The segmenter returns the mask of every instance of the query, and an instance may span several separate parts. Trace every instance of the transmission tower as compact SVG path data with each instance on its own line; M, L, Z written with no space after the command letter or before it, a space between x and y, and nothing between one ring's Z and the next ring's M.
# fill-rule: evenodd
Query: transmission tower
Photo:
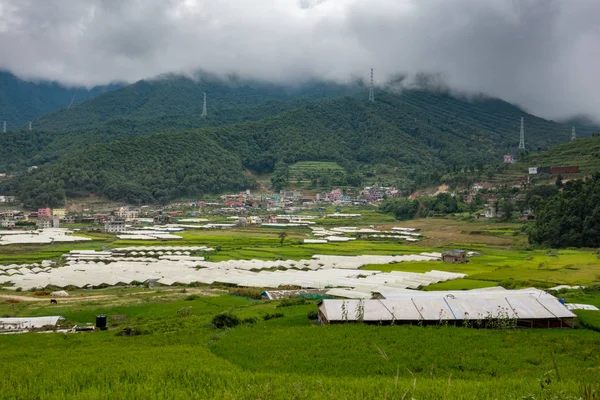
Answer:
M371 68L370 84L369 95L369 101L374 102L374 92L373 73L373 68Z
M33 122L29 121L29 131L32 131L32 123Z
M576 139L576 135L575 128L573 125L571 135L571 141L574 141Z
M6 133L7 130L6 125L6 121L3 121L3 133Z
M524 150L525 148L524 129L524 119L522 116L521 120L520 135L520 140L518 148Z
M200 116L205 117L207 116L206 93L204 91L203 96L203 102L202 115Z

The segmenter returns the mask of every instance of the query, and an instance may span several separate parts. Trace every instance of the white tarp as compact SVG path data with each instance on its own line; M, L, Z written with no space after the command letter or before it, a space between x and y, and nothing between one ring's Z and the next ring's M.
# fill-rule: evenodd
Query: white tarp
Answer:
M361 319L360 309L369 310L369 320L365 311L363 320L397 321L406 320L411 321L418 320L429 321L452 320L483 320L487 318L505 318L530 320L539 319L574 318L574 314L553 296L543 291L527 289L511 291L507 290L482 292L424 292L410 291L398 292L393 299L367 300L323 300L320 309L328 321L355 321Z

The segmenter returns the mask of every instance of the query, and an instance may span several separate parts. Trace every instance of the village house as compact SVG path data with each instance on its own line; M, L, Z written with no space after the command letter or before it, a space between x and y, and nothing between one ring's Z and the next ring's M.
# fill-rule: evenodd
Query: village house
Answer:
M65 208L59 208L57 209L52 209L52 216L59 218L61 220L65 218L67 213Z
M38 208L37 214L38 218L43 217L50 217L52 216L52 212L50 208L40 208L39 210Z
M134 220L138 218L140 213L136 210L131 210L124 207L120 207L116 212L115 210L114 215L122 219L127 220Z
M47 229L58 228L60 224L59 225L59 220L57 217L47 216L43 216L38 218L36 222L36 228L42 230Z
M399 191L394 187L385 187L374 184L376 185L365 187L361 192L361 196L366 200L370 202L377 202L382 201L384 197L391 198L395 198L399 196Z
M168 213L167 213L160 211L154 216L153 217L153 223L159 225L169 224L173 222L173 216Z
M448 263L465 263L467 260L467 256L466 251L462 250L447 250L442 253L442 261Z
M118 233L126 231L126 227L125 222L126 221L121 218L113 216L114 217L106 218L104 221L104 231L107 233Z
M343 195L342 191L339 189L335 189L325 195L325 200L331 202L335 202L342 201L344 196Z
M15 228L16 226L16 221L13 219L9 219L5 218L5 219L0 220L0 225L2 228L11 229Z

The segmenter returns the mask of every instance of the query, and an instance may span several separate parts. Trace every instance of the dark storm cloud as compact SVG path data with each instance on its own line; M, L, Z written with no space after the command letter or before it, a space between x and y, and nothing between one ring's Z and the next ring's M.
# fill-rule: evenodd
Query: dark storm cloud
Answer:
M470 92L482 92L521 104L534 113L556 118L578 113L588 113L600 119L600 55L600 0L215 0L0 0L0 67L26 78L53 79L67 84L92 85L118 80L133 81L167 72L190 73L198 69L225 75L231 73L274 81L294 81L317 77L342 81L366 75L371 66L376 67L376 77L379 82L406 74L410 79L420 72L436 74L453 89Z

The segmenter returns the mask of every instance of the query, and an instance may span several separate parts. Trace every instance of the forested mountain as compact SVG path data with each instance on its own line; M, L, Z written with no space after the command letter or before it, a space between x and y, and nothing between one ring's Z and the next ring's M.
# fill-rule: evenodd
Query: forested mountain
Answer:
M162 134L131 138L106 144L98 144L70 153L57 161L32 172L26 172L8 182L27 206L36 207L43 204L53 207L63 204L65 197L77 197L95 193L114 199L134 203L160 202L183 196L199 196L203 194L239 189L250 186L252 182L245 177L239 157L225 150L204 133L180 133Z
M382 164L391 167L405 178L419 181L436 180L449 168L497 160L505 153L517 149L520 116L525 115L528 148L547 148L563 141L569 127L525 114L522 110L502 101L484 98L467 100L454 97L447 93L407 90L399 94L379 92L375 103L360 98L346 97L307 104L258 121L191 130L182 133L164 132L171 128L183 129L199 121L197 115L172 117L167 115L149 120L160 133L151 136L128 138L71 152L31 173L18 174L12 181L10 189L29 205L61 202L64 195L72 196L93 193L131 202L163 201L181 196L195 196L200 194L238 188L251 183L244 179L242 171L271 172L278 160L289 164L298 161L336 161L352 174L367 165ZM120 119L103 125L95 131L98 136L122 137L141 133ZM56 133L47 148L58 138L67 145L71 134ZM114 130L108 133L104 128L111 124ZM92 141L95 136L89 130L88 137Z
M255 106L220 109L203 118L200 114L184 115L163 115L152 117L118 117L85 129L69 131L59 131L35 129L31 132L23 130L0 135L0 172L13 172L35 165L42 165L72 151L80 149L95 143L107 143L125 137L145 135L160 132L173 132L201 128L220 126L248 121L257 121L307 103L307 101L296 99L288 100L270 100Z
M311 82L296 86L287 86L233 78L223 79L203 73L195 79L176 75L168 75L148 80L142 80L113 92L108 93L69 109L63 109L45 116L35 123L37 128L43 131L71 131L91 128L109 120L126 118L130 120L153 118L165 116L200 116L202 112L204 92L207 96L207 113L218 117L212 121L238 122L243 116L245 108L261 105L270 100L299 100L303 101L318 100L352 94L360 90L362 84L340 85L332 83ZM286 109L299 104L292 102Z
M63 108L67 108L71 103L77 104L85 100L106 92L117 89L120 85L99 86L89 90L85 88L69 88L54 82L31 82L22 80L9 73L0 71L0 121L7 121L7 130L17 130L23 128L28 122L36 119L47 113Z
M22 131L0 136L0 172L11 172L33 165L40 165L93 143L106 143L123 137L227 125L248 121L256 121L346 93L359 100L364 100L366 90L358 83L349 86L321 83L313 83L293 88L253 82L225 81L214 78L195 81L179 76L150 81L142 81L113 92L104 94L70 109L64 109L48 115L36 122L33 132ZM377 104L386 103L390 108L381 108L383 121L439 150L442 156L451 164L460 165L467 157L474 164L481 161L486 162L503 153L517 152L519 118L525 115L527 148L537 152L569 139L570 127L527 115L523 110L500 100L481 97L468 99L453 96L448 93L422 90L405 90L399 93L378 91ZM201 118L202 96L205 89L208 94L208 117ZM459 135L458 143L464 143L465 148L443 149L443 143L455 144L450 135ZM586 125L578 129L578 136L583 137L594 131ZM348 115L347 110L336 110L342 113L332 116L332 121L343 120ZM330 107L327 103L317 106L325 112ZM479 143L472 142L471 138L476 136ZM360 111L353 118L362 118ZM308 119L300 124L311 124ZM366 129L363 124L358 131Z

